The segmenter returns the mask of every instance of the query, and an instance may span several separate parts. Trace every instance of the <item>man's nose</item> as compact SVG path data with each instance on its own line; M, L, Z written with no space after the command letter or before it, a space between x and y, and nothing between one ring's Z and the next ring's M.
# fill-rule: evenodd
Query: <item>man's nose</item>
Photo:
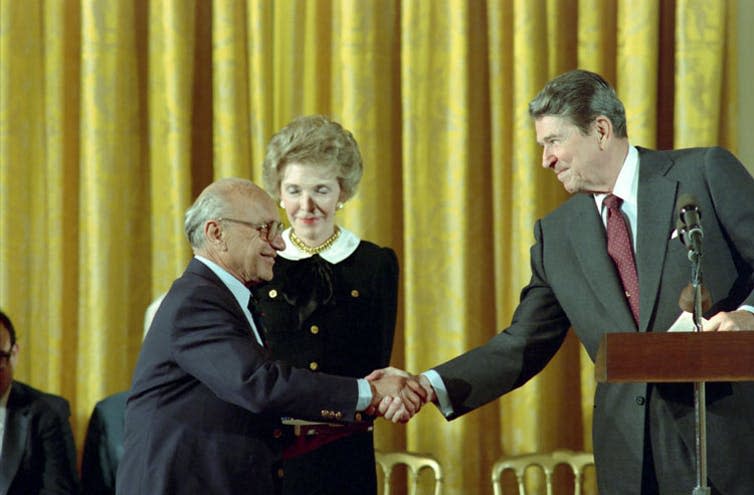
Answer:
M283 239L282 232L279 232L275 237L269 240L270 245L277 251L281 251L285 249L285 243Z
M557 161L557 157L551 153L547 147L544 147L542 157L542 166L549 169L553 167Z

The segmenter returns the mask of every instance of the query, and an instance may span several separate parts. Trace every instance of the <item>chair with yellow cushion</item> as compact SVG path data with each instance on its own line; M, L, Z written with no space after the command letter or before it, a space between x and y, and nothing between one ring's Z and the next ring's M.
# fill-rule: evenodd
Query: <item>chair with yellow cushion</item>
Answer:
M502 475L507 470L512 470L515 474L519 495L526 495L525 474L528 468L540 469L544 474L546 490L547 495L554 495L553 473L558 465L565 465L569 467L573 475L573 494L582 495L582 481L585 468L594 465L594 458L592 453L587 452L564 450L556 450L549 453L536 453L505 457L500 458L494 463L491 476L493 485L494 495L504 495L502 481Z
M405 451L389 452L383 452L376 449L375 454L376 462L381 468L384 476L383 491L382 495L391 495L391 476L395 467L401 465L405 465L407 469L409 484L409 495L416 495L419 485L419 475L422 470L428 469L432 471L434 479L434 495L441 495L443 479L442 468L438 460L430 454L422 454Z

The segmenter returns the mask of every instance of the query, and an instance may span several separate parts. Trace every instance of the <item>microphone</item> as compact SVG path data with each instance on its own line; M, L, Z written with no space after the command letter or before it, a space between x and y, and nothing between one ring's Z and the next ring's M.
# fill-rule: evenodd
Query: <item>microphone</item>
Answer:
M676 208L677 216L677 229L680 239L688 248L687 256L692 265L692 272L691 283L682 291L679 301L679 305L682 310L693 314L696 328L701 332L701 314L711 306L711 297L707 288L702 286L701 264L703 231L701 224L701 214L696 197L690 194L681 194L678 199Z
M700 254L703 235L701 223L701 213L697 204L696 198L690 194L681 194L677 202L677 206L676 210L678 215L677 228L681 240L689 249L695 253Z

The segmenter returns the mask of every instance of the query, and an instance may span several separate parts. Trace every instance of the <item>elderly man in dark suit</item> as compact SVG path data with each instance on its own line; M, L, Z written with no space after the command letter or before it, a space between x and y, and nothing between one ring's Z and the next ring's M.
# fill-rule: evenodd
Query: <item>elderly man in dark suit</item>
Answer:
M754 267L754 179L731 153L717 147L658 152L629 145L624 107L609 84L601 76L579 69L560 75L546 85L529 106L539 144L543 147L543 166L554 172L573 197L534 225L536 241L531 250L531 282L524 288L511 325L485 344L426 372L419 378L448 419L458 417L526 383L549 363L571 326L593 360L601 338L607 331L667 332L680 315L679 296L691 277L686 248L678 238L676 200L685 194L696 196L704 235L703 273L713 303L704 330L712 331L754 330L754 297L752 278ZM599 383L595 395L593 428L594 450L600 494L690 494L696 485L694 409L690 385L631 383ZM707 385L708 484L713 494L745 495L754 493L754 470L744 468L754 457L754 383L722 383Z
M13 370L18 358L19 349L14 328L10 318L0 310L0 494L9 495L66 494L77 494L79 490L76 466L76 455L72 433L69 421L70 411L68 402L61 397L42 392L13 379Z
M267 359L261 325L255 324L248 285L272 278L276 252L284 247L277 207L267 193L245 179L222 179L208 186L186 212L185 229L195 255L184 274L174 282L157 312L138 359L126 411L124 454L116 476L118 495L219 494L269 495L279 493L282 476L281 460L287 440L282 436L281 417L288 416L303 420L352 423L362 421L362 412L376 406L383 398L394 397L389 405L402 421L417 408L421 397L414 391L404 392L405 378L389 377L372 381L315 373Z

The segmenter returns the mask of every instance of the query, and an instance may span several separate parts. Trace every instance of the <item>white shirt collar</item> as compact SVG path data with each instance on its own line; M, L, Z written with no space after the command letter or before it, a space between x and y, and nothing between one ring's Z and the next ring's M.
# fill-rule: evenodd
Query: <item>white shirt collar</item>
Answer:
M9 397L10 392L13 385L12 380L8 388L5 392L0 398L0 457L2 454L2 452L7 414L7 405Z
M629 224L633 246L636 250L637 234L638 212L638 199L639 157L637 148L630 145L626 158L617 178L612 193L622 199L621 211L622 211ZM603 208L603 201L608 193L594 194L595 205L602 218L604 226L607 222L607 213L606 208Z
M248 307L248 304L251 294L250 290L239 280L217 264L210 260L197 254L195 257L213 271L230 290L242 308Z
M622 210L628 209L635 212L637 209L639 159L637 148L629 144L628 152L611 193L623 200ZM602 203L607 193L601 193L593 195L599 212L602 210Z
M251 292L243 283L220 266L207 258L195 254L195 258L204 264L215 273L231 292L239 304L246 317L253 331L255 337L258 343L263 346L263 341L256 326L252 316L248 308L248 304L251 296Z
M12 380L9 386L5 392L0 398L0 407L7 407L9 396L12 386Z
M349 257L357 248L360 242L360 238L354 233L340 226L340 234L330 247L317 254L330 263L335 264ZM313 255L305 252L294 245L290 238L292 230L289 226L282 234L286 247L287 248L277 253L282 257L291 261L295 261L311 257Z

